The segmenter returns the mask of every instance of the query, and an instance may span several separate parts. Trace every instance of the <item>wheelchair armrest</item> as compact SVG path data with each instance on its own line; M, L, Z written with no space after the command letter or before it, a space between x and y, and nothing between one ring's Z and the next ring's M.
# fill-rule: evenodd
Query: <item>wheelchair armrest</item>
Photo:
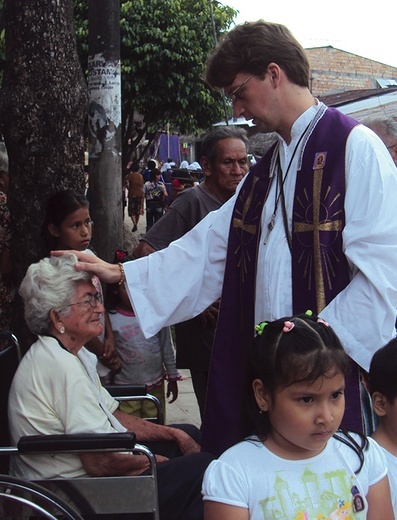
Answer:
M159 424L164 424L164 412L163 407L160 401L157 397L150 394L147 390L147 385L130 385L127 384L123 385L105 385L104 387L115 399L120 401L137 400L148 400L152 402L155 406L157 410L157 418L151 418L146 420L155 422Z
M99 450L121 450L126 449L131 450L135 447L136 439L135 433L127 432L121 433L104 433L98 434L92 433L84 434L34 435L21 437L17 446L20 453L37 452L83 451L86 450L94 451Z
M114 398L126 396L147 396L147 385L131 385L125 384L127 385L105 385L104 387Z

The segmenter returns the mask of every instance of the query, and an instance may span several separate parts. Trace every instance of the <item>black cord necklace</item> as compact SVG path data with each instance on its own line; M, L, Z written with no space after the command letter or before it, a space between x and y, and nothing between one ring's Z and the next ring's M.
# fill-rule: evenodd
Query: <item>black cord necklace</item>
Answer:
M296 144L284 175L281 166L280 159L280 155L278 152L277 163L277 171L274 209L271 218L267 226L268 230L264 242L264 246L267 243L269 236L275 225L275 221L278 205L281 198L282 211L284 227L289 248L292 252L292 239L288 227L288 222L285 203L284 185L294 158L298 148L311 123L310 122L300 137Z

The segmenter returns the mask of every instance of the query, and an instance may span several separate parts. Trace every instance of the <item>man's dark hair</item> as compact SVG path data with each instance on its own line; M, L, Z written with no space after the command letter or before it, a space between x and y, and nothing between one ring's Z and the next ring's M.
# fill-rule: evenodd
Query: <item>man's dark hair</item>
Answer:
M201 156L207 158L210 164L214 164L216 160L217 149L216 144L220 141L225 139L232 138L239 139L243 141L246 147L248 146L248 141L247 132L242 128L234 126L221 126L205 135L202 142L201 152Z
M237 74L243 72L263 78L270 63L276 63L285 73L291 82L302 87L309 87L310 67L304 49L285 26L260 20L256 22L248 22L238 25L221 40L207 62L206 79L209 85L215 88L222 88L232 84Z
M129 170L130 171L135 172L139 172L139 168L140 166L139 161L133 161Z

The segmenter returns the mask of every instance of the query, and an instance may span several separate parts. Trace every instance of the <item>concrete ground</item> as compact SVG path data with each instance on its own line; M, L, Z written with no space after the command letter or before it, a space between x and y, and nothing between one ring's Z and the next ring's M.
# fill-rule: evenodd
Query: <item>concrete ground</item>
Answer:
M180 370L184 379L178 382L178 397L175 402L166 406L166 424L179 423L190 423L200 428L201 422L197 401L193 389L189 370ZM124 248L131 252L139 240L140 236L144 235L146 228L146 221L145 216L141 216L138 225L138 230L132 234L132 222L126 211L124 222Z
M178 382L178 398L174 403L166 405L166 424L172 424L187 423L192 424L200 428L201 422L197 401L193 389L191 380L190 371L186 369L180 371L184 379Z

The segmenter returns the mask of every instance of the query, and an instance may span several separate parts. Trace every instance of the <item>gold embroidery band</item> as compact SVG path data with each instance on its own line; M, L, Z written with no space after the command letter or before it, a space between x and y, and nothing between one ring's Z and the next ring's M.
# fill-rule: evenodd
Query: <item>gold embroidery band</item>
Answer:
M323 169L315 169L313 173L313 223L294 223L294 233L305 232L313 232L314 267L317 309L317 313L322 311L326 305L323 270L321 258L321 251L320 232L327 231L342 231L342 220L320 222L321 189L323 174Z

